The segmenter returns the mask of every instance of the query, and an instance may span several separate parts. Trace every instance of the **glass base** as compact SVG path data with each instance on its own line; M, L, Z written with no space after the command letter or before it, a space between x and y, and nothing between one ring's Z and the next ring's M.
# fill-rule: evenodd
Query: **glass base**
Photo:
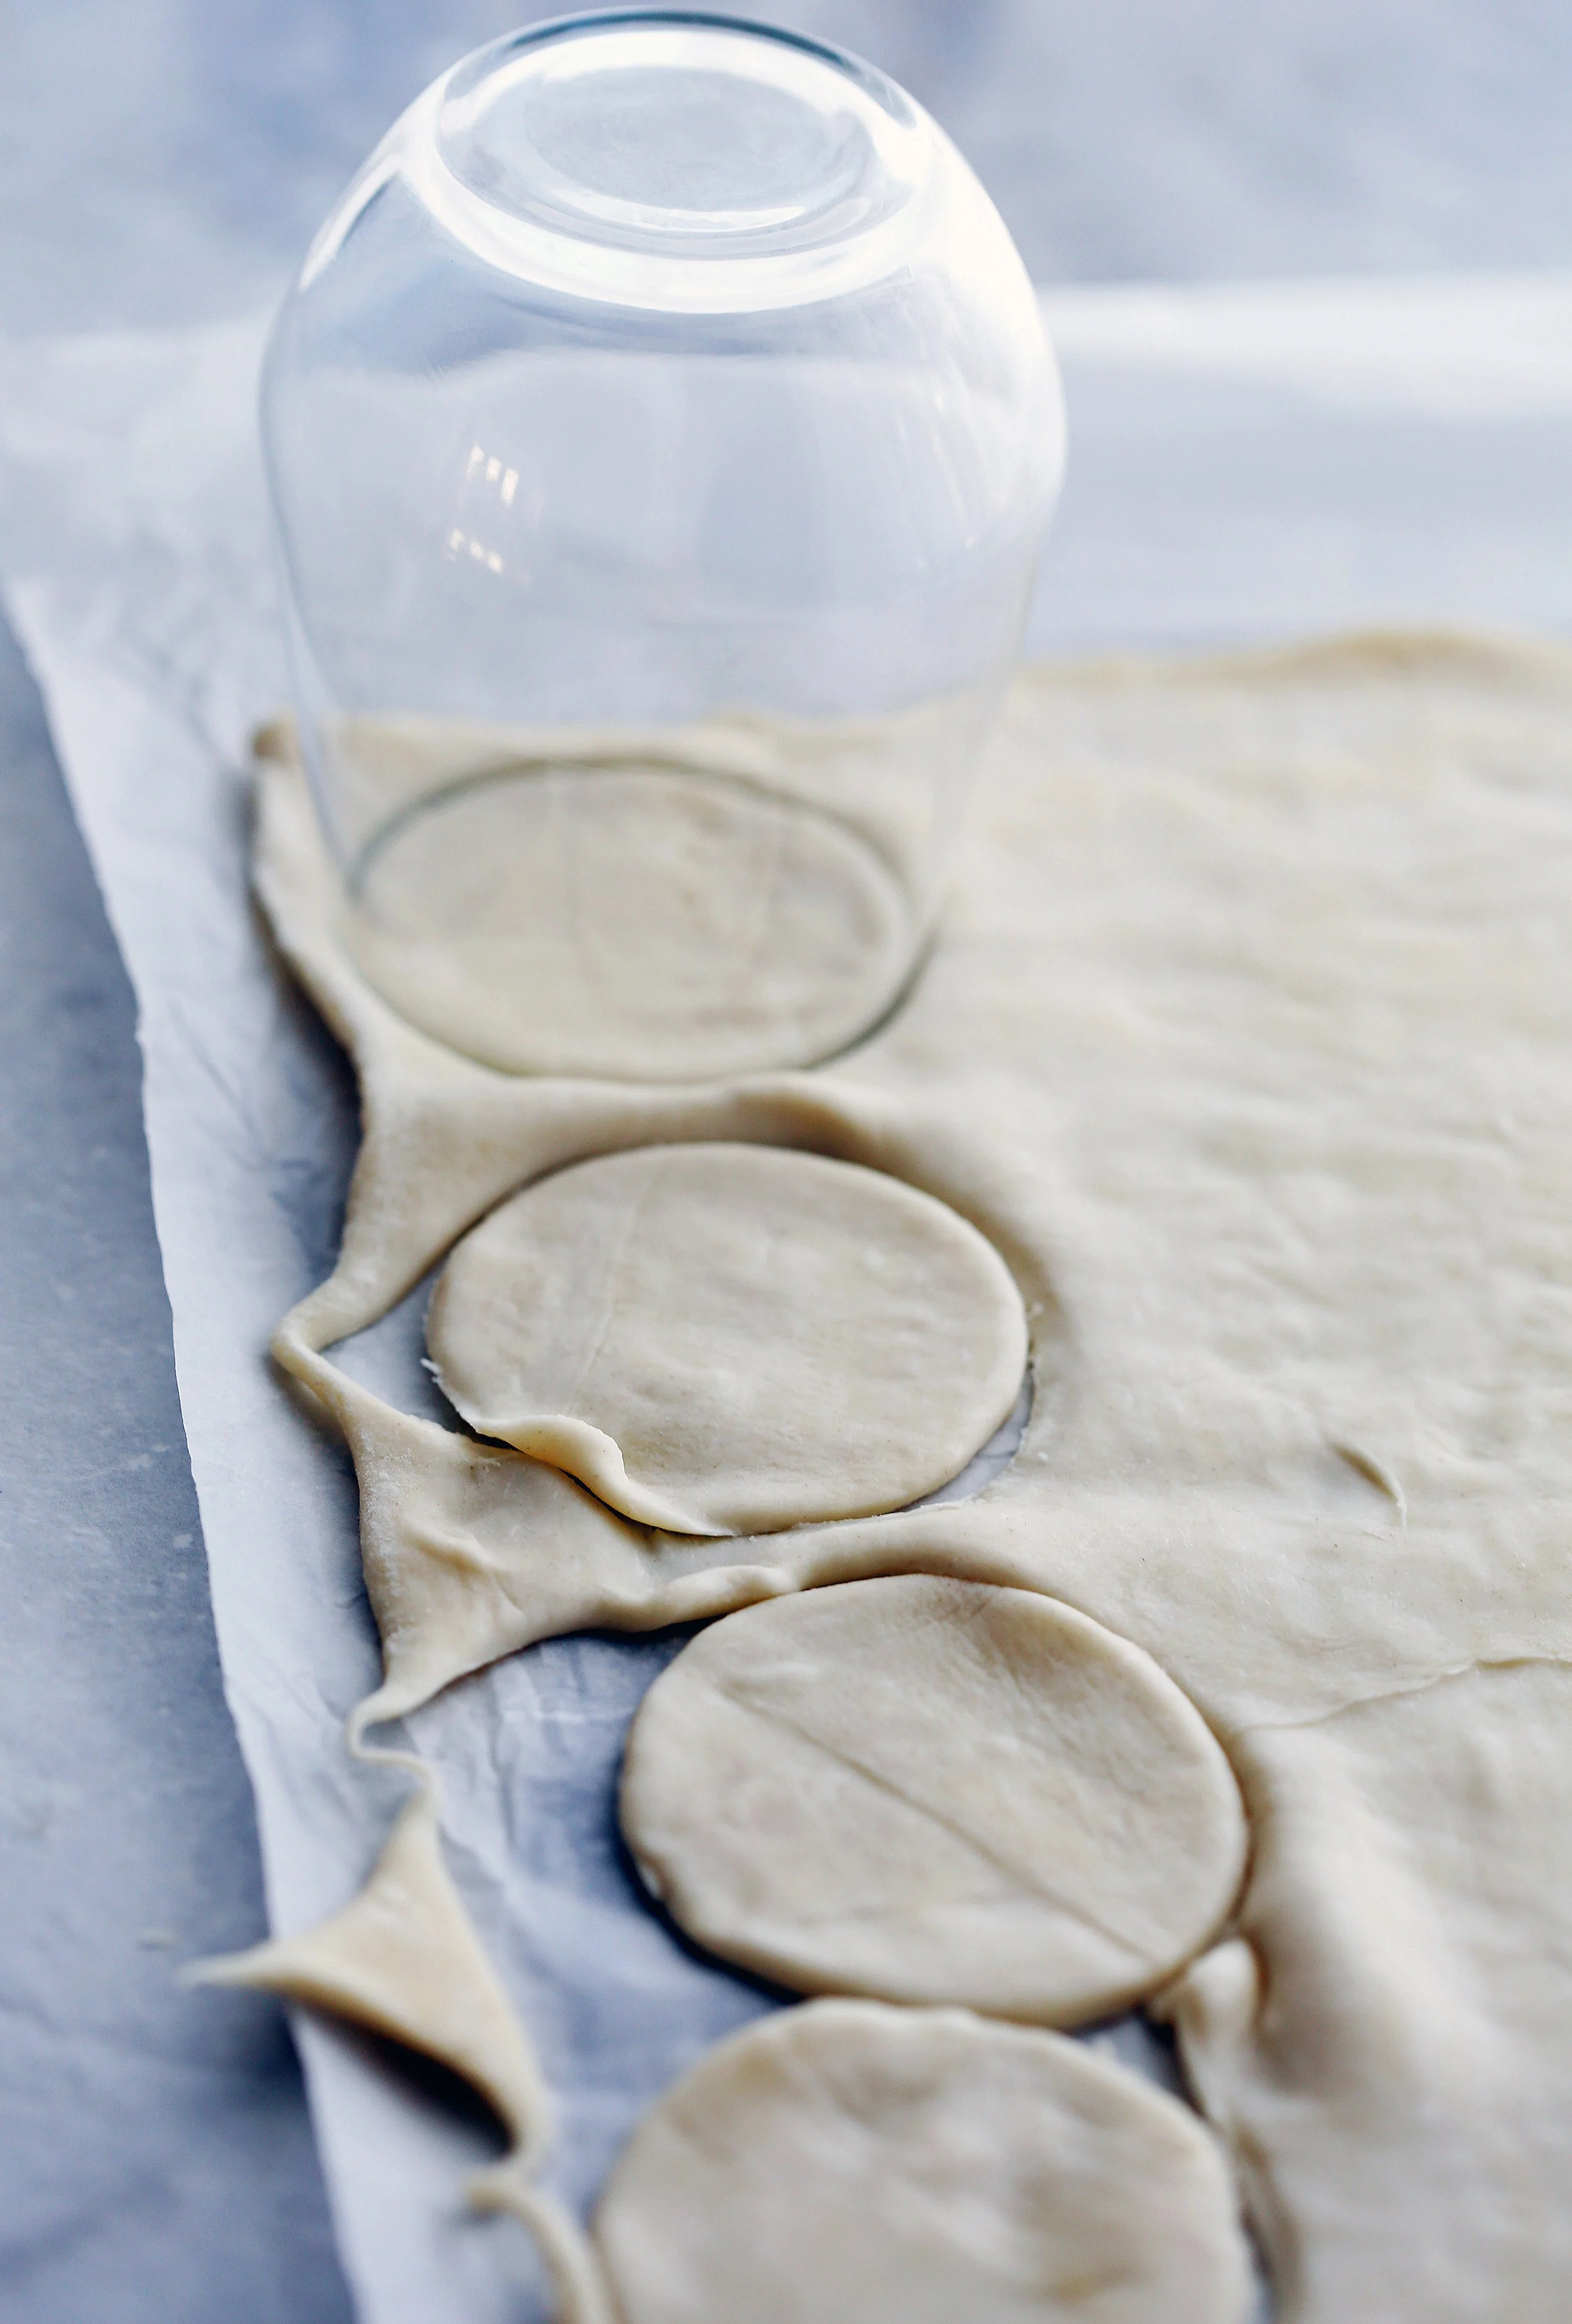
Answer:
M858 831L816 806L705 770L629 761L595 765L549 762L498 772L443 792L393 821L369 851L344 916L343 941L363 974L407 1020L445 1045L505 1073L685 1083L816 1062L848 1046L887 1010L911 969L920 936L907 896L887 862Z

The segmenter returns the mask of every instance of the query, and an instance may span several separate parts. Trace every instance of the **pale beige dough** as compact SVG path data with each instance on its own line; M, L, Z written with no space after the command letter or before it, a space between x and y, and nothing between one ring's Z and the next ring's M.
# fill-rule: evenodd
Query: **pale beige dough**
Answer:
M468 2200L479 2209L510 2211L530 2229L554 2277L557 2324L616 2324L600 2266L578 2222L535 2179L554 2132L552 2106L526 2036L477 1938L442 1858L434 1787L424 1778L399 1817L365 1886L340 1913L315 1929L197 1967L190 1981L253 1987L347 2017L438 2061L468 2080L494 2109L507 2142L506 2156L471 2182Z
M1572 1472L1572 654L1466 641L1380 638L1232 660L1024 674L1011 691L936 953L909 1001L865 1045L823 1069L680 1090L511 1080L441 1049L396 1017L344 960L332 890L298 770L275 763L264 784L258 876L289 957L357 1058L366 1130L338 1268L278 1333L279 1358L344 1426L360 1476L367 1586L385 1642L384 1714L535 1638L596 1623L645 1629L857 1576L921 1570L1037 1591L1072 1605L1154 1655L1226 1743L1262 1842L1233 1939L1197 1962L1179 1989L1187 2043L1207 2112L1239 2139L1256 2215L1279 2264L1282 2324L1547 2324L1565 2313L1568 2255L1548 2192L1572 2142L1572 2025L1565 2008L1572 1866L1553 1769L1572 1763L1568 1534ZM552 1169L639 1144L717 1139L806 1147L916 1184L980 1229L1022 1286L1036 1395L1021 1453L977 1500L731 1542L674 1537L621 1519L559 1472L394 1413L355 1388L321 1351L377 1318L499 1200Z
M965 694L861 720L768 718L735 712L664 733L626 728L529 730L471 721L351 716L324 737L356 907L335 917L343 949L411 1026L499 1071L674 1082L817 1061L861 1035L895 999L930 924L935 853L953 834L958 776L973 754L979 706Z
M431 1301L426 1336L441 1387L474 1428L575 1474L609 1505L637 1520L688 1534L756 1532L902 1507L953 1478L1012 1410L1026 1361L1026 1323L1019 1293L997 1253L955 1212L885 1176L815 1155L726 1142L651 1148L587 1162L539 1181L491 1214L453 1252Z
M711 2052L646 2116L612 2175L595 2225L625 2324L1242 2324L1252 2293L1231 2182L1212 2141L1182 2106L1063 2036L988 2022L958 2009L907 2011L860 2001L811 2004L754 2024Z
M1243 1765L1259 1806L1256 1873L1239 1940L1198 1962L1170 1998L1188 2069L1206 2104L1235 2144L1289 2317L1410 2316L1445 2324L1566 2324L1572 2282L1572 2201L1568 2201L1572 2072L1572 1666L1535 1663L1472 1668L1410 1694L1356 1706L1309 1729L1262 1729L1248 1738ZM1392 2222L1410 2224L1400 2252Z
M856 830L830 813L750 785L637 761L585 765L559 760L457 787L431 807L401 819L369 859L358 889L363 909L342 921L347 947L365 973L414 1026L502 1070L674 1081L818 1058L850 1041L891 1002L908 969L914 908L888 862Z
M1247 1849L1244 1809L1226 1758L1196 1711L1150 1657L1072 1610L1030 1592L913 1576L865 1581L761 1604L710 1628L689 1646L647 1695L628 1740L621 1794L622 1826L645 1883L699 1944L796 1990L863 1994L899 2002L957 2002L998 2015L1065 2026L1111 2015L1152 1990L1214 1936L1234 1899Z

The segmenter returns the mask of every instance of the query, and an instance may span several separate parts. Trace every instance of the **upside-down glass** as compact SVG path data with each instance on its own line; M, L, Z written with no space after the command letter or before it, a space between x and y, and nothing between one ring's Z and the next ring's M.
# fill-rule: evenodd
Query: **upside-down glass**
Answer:
M929 935L966 782L1013 659L1063 458L1059 382L1025 272L997 213L947 138L902 89L864 63L790 33L685 11L622 11L543 24L475 52L431 86L391 131L323 226L273 330L264 376L264 437L282 565L302 750L341 886L340 936L363 973L405 1018L442 1042L501 1070L679 1081L821 1060L864 1034L898 998Z

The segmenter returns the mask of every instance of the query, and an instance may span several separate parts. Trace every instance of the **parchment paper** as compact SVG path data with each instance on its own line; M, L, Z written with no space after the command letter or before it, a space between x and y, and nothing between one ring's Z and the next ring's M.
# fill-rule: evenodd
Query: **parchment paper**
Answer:
M359 1582L353 1484L344 1453L289 1401L264 1353L278 1316L328 1270L355 1140L354 1093L338 1053L273 962L246 892L245 740L285 695L252 420L260 322L214 329L14 348L0 357L1 560L12 613L46 696L62 764L139 1001L154 1196L227 1692L256 1792L272 1918L281 1931L306 1925L343 1904L365 1874L396 1795L345 1758L339 1727L376 1674L375 1640ZM1572 281L1394 289L1076 294L1059 302L1076 465L1033 626L1035 643L1077 647L1271 635L1379 619L1572 626ZM693 2057L772 1997L698 1960L640 1903L616 1839L611 1794L624 1728L638 1697L680 1639L555 1641L458 1688L420 1719L417 1741L444 1769L454 1870L563 2098L558 2185L585 2203L644 2105ZM309 2022L300 2027L341 2248L366 2324L515 2324L541 2310L517 2228L468 2218L457 2190L492 2134L371 2046ZM356 1368L406 1402L417 1384L414 1302L354 1352Z

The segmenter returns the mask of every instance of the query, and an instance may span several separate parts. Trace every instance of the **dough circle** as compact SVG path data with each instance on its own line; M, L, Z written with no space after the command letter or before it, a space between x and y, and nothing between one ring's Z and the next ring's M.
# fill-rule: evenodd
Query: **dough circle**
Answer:
M624 1516L680 1533L741 1534L899 1508L952 1479L1011 1413L1024 1373L1028 1335L1020 1293L1000 1257L974 1228L941 1203L883 1174L807 1153L742 1143L643 1148L578 1164L534 1184L499 1207L458 1245L438 1285L428 1316L427 1342L443 1390L474 1428L569 1471Z
M889 1007L908 971L914 939L912 910L894 872L869 840L831 814L749 783L635 760L584 765L567 761L537 764L458 786L395 823L366 863L343 937L362 972L408 1020L438 1040L502 1071L680 1083L817 1061L847 1045Z
M833 1585L746 1608L698 1635L654 1684L631 1729L622 1784L622 1825L643 1878L684 1930L707 1949L799 1991L865 1994L895 2002L960 2002L992 2015L1068 2026L1114 2013L1164 1983L1216 1932L1238 1890L1247 1853L1245 1813L1229 1762L1196 1710L1148 1655L1069 1608L1035 1593L923 1574Z
M1212 2138L1180 2103L1081 2045L1052 2034L985 2021L959 2009L908 2011L865 2002L825 2001L758 2021L713 2051L645 2116L612 2176L595 2225L625 2324L1240 2324L1252 2296L1249 2267L1228 2175Z

